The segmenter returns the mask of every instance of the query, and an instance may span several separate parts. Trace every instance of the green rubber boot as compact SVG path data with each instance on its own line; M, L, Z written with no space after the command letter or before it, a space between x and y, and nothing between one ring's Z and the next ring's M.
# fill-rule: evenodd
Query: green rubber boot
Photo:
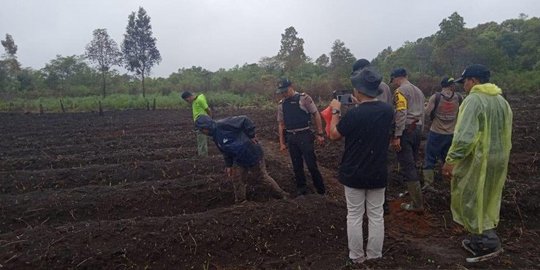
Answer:
M423 170L423 174L424 184L422 187L422 190L429 191L435 191L434 182L434 170L432 169L425 169L427 170Z
M405 210L408 211L418 212L422 212L424 211L423 202L423 197L422 192L419 181L415 181L413 182L407 182L408 190L411 198L411 202L409 203L402 203L400 207Z

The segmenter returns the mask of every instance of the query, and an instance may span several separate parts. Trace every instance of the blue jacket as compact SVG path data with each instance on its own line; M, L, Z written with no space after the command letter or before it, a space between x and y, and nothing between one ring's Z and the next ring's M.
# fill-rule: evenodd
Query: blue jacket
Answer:
M243 167L251 167L257 164L263 158L263 152L261 146L253 142L255 135L255 124L246 116L242 115L240 116L235 116L215 121L208 117L199 117L196 122L197 128L205 128L209 130L209 134L218 148L223 154L226 167L230 167L234 164Z

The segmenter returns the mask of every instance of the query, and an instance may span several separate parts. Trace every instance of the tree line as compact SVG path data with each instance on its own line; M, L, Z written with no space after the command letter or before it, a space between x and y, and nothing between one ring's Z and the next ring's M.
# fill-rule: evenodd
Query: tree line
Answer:
M12 36L8 34L2 42L5 51L0 62L0 97L5 99L13 96L29 98L48 96L83 96L100 95L105 96L109 93L147 94L147 92L166 95L187 90L198 92L224 91L240 94L253 93L271 96L278 78L284 76L290 77L301 91L308 91L311 95L324 99L329 98L333 90L351 87L348 77L356 58L340 39L333 42L330 52L313 59L304 53L304 41L293 26L286 28L281 36L281 47L275 56L262 57L258 63L245 64L228 69L210 71L201 67L181 68L164 78L148 78L153 67L161 62L161 57L152 33L150 18L141 6L137 12L129 15L124 39L120 46L109 36L106 29L96 29L93 33L93 38L82 55L64 56L58 55L41 69L22 68L17 59L17 47ZM540 90L540 19L522 14L516 19L509 19L499 24L494 22L485 23L472 28L466 28L463 17L455 12L439 24L440 29L433 35L409 42L395 50L390 47L384 49L372 60L372 64L380 70L386 79L393 68L404 67L409 71L411 79L427 94L438 89L438 82L443 75L459 76L464 67L472 63L481 63L490 67L493 73L493 80L504 89L511 92ZM115 70L115 66L124 66L130 73L122 74Z

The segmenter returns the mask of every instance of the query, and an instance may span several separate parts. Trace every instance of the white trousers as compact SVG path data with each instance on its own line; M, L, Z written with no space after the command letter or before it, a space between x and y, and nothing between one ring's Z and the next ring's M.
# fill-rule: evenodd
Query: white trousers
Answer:
M368 259L373 259L382 257L382 250L384 238L384 213L383 208L385 188L373 189L357 189L344 186L348 212L347 217L347 229L349 253L349 258L356 262L360 263ZM363 229L362 231L363 217L366 211L368 219L368 240L365 255L363 245Z

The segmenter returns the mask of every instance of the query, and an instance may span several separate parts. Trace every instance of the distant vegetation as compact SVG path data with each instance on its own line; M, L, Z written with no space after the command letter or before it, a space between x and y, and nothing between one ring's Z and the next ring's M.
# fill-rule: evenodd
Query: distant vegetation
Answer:
M151 31L150 18L141 7L137 14L133 12L129 17L125 35L120 47L108 35L106 29L96 29L90 42L82 55L63 56L58 55L41 69L23 68L17 57L17 47L12 36L7 33L1 43L5 51L0 61L0 111L37 111L41 103L49 111L58 111L60 99L69 110L97 110L96 105L100 100L105 109L145 108L156 99L157 108L179 108L185 106L178 94L185 90L207 93L210 102L218 106L225 105L242 106L271 104L277 78L287 75L296 85L298 90L306 91L316 98L327 101L332 90L351 87L348 79L352 65L356 58L341 40L336 40L332 45L330 52L313 59L304 53L304 41L292 26L286 29L281 38L281 47L275 56L261 58L259 62L211 72L201 67L181 68L166 78L150 78L151 69L162 60ZM391 70L396 67L404 67L409 71L411 80L428 94L438 89L438 82L443 75L459 76L464 67L472 63L483 63L491 68L494 82L508 92L524 92L540 90L540 18L529 18L523 14L517 19L510 19L498 24L494 22L485 23L472 28L465 28L464 19L457 13L453 13L439 24L440 29L432 35L410 42L395 50L389 47L381 51L375 59L369 59L382 73L387 81ZM133 74L121 74L112 67L123 66Z

